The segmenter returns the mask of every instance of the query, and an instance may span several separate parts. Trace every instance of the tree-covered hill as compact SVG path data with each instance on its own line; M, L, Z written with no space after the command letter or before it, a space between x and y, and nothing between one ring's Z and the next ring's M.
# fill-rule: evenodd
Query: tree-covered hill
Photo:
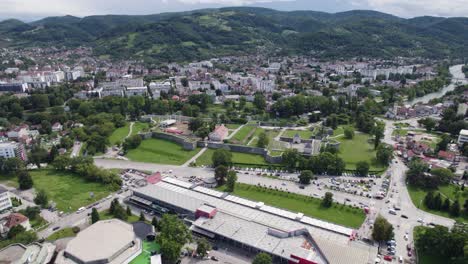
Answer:
M422 17L406 19L375 11L357 10L332 14L312 11L299 11L285 12L262 8L244 7L209 9L186 12L138 16L114 15L92 16L81 18L70 16L47 18L27 24L17 20L7 20L0 23L0 32L11 46L65 46L88 45L94 47L97 55L105 55L115 58L140 58L150 61L178 61L210 58L216 56L229 55L252 54L259 52L277 54L313 54L317 56L340 57L363 56L385 57L398 56L420 56L438 58L450 56L468 56L468 32L468 18L456 18Z

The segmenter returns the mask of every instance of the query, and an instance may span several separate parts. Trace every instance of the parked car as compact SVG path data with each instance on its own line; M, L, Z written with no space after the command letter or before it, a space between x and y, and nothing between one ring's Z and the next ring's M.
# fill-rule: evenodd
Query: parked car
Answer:
M408 219L408 216L402 214L401 217L407 219Z
M61 228L58 226L55 227L51 230L55 231Z
M384 260L388 261L392 261L393 259L393 257L389 255L385 255L387 256L384 256Z

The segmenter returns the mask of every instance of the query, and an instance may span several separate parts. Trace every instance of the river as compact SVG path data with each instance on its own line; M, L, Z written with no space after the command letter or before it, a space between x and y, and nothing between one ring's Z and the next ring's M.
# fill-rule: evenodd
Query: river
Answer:
M447 92L452 91L457 87L457 82L461 82L457 79L461 79L465 81L460 81L464 84L467 84L468 82L465 78L465 76L463 72L462 71L462 66L464 65L456 65L449 68L451 74L452 74L453 78L452 83L442 88L440 91L432 93L426 94L425 96L421 97L415 98L411 101L407 102L408 104L413 105L420 103L426 104L427 103L431 100L437 98L443 97Z

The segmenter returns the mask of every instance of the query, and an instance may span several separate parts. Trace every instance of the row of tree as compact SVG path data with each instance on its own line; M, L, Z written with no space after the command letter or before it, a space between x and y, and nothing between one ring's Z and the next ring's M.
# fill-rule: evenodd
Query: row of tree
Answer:
M433 191L429 191L426 195L424 199L424 203L426 207L432 210L435 210L447 212L453 217L457 217L460 216L461 212L461 207L458 199L457 199L452 203L450 199L447 197L443 200L439 191L435 195ZM465 200L464 207L464 213L468 214L468 200Z

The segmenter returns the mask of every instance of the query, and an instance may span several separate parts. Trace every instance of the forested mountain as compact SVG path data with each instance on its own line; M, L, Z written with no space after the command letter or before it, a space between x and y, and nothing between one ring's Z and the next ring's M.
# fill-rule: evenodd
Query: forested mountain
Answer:
M285 12L262 8L245 7L209 9L186 12L138 16L112 15L79 18L71 16L51 17L30 23L24 23L18 20L7 20L0 23L1 41L13 46L43 46L48 45L65 46L88 45L94 47L97 55L105 55L115 58L141 58L151 61L177 61L209 58L222 55L252 54L259 52L279 54L312 54L316 56L331 57L369 56L378 57L405 56L421 56L437 58L452 56L468 56L468 32L468 18L456 18L422 17L406 19L383 13L373 11L357 10L332 14L312 11L299 11Z

